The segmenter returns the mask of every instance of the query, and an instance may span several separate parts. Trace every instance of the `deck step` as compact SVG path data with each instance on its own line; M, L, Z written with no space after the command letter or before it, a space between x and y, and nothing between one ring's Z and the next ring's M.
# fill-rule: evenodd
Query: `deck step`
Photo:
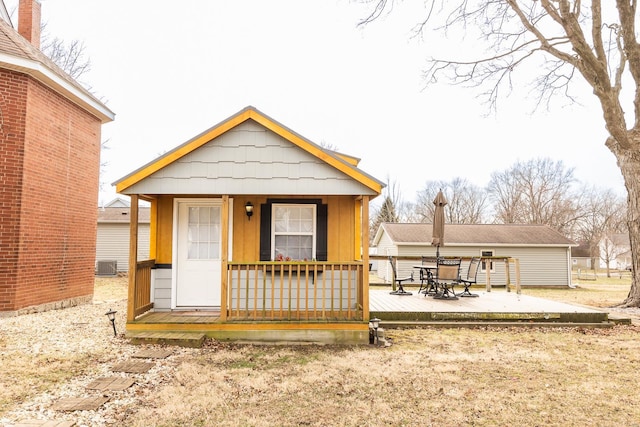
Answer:
M573 322L524 322L492 321L401 321L381 321L379 326L388 329L413 328L468 328L491 327L498 327L502 328L519 327L540 328L544 327L551 328L609 328L614 326L619 323L612 321L575 323Z
M195 348L199 348L203 346L206 336L204 333L198 332L161 331L133 331L126 333L126 338L129 339L131 344L158 344L184 347Z

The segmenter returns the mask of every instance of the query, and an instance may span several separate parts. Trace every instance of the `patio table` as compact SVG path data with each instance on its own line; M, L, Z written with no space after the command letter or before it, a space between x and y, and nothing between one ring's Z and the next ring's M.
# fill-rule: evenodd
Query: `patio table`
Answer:
M435 294L437 289L435 280L434 279L434 273L437 269L437 264L420 264L418 265L413 265L413 268L419 269L420 273L420 278L421 284L420 288L418 292L427 295L431 295Z

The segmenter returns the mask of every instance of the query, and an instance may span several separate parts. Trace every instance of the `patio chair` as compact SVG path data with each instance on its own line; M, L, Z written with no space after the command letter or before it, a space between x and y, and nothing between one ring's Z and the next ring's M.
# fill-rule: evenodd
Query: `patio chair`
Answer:
M433 266L434 268L420 268L419 273L420 277L420 287L418 293L423 293L426 295L431 295L435 294L437 290L436 285L434 278L434 271L437 264L437 257L431 257L421 256L421 266Z
M461 258L453 259L448 259L438 258L435 282L437 287L437 291L433 298L440 299L456 300L458 299L455 293L454 288L455 285L460 283L460 277L459 273L461 264Z
M403 282L408 281L414 282L413 274L412 272L410 276L401 278L398 278L395 263L393 257L389 256L389 261L391 265L393 274L393 281L397 286L397 290L390 292L390 294L395 295L412 295L412 292L405 291L403 287Z
M461 277L460 282L464 286L464 290L456 296L463 297L477 297L480 295L471 293L469 289L471 285L476 284L477 282L477 274L479 269L480 261L481 261L480 257L473 257L471 260L465 277Z

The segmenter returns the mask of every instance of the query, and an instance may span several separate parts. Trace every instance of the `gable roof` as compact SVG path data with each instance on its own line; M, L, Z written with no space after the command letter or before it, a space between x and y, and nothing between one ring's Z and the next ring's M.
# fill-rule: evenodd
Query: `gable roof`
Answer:
M98 208L98 216L97 223L123 223L130 224L130 207L106 207L104 208ZM138 222L142 224L150 224L150 208L140 206L138 212Z
M354 157L335 152L330 150L326 150L268 116L251 105L226 119L151 162L113 183L116 187L116 192L120 193L132 186L196 150L214 139L219 137L234 128L247 121L252 120L325 163L329 165L378 194L380 194L384 186L382 182L369 175L357 168L358 159Z
M583 241L584 242L579 242L579 243L576 247L572 247L571 252L571 256L574 258L589 258L591 257L590 246L589 242Z
M5 20L0 19L0 67L26 74L73 102L100 119L102 123L113 121L115 116L112 111L59 67L49 58L36 48L23 37Z
M630 246L630 241L629 234L628 232L626 233L615 233L610 235L609 238L614 245L623 247L626 246Z
M576 245L576 243L546 225L512 224L447 224L445 227L444 246L474 246L481 245L504 246L560 246L567 247ZM384 232L396 245L417 246L431 245L432 224L418 223L383 223L377 231L373 244L377 245Z
M129 201L119 197L117 197L112 200L104 205L103 208L126 208L130 207L130 203Z

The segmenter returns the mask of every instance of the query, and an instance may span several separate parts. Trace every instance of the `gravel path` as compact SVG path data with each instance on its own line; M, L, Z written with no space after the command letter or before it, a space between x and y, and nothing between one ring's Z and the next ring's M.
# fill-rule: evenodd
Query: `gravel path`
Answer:
M173 354L167 358L148 360L156 365L145 374L111 372L111 368L121 362L131 360L132 355L143 349L151 349L155 346L136 346L128 344L119 331L118 338L114 337L112 326L105 314L111 308L117 311L116 327L125 328L126 300L113 301L96 301L92 304L64 309L0 319L0 359L4 368L0 368L6 383L0 378L0 389L5 388L5 392L15 382L35 383L37 379L28 380L25 376L33 376L41 364L67 359L77 359L86 363L86 369L81 369L79 375L70 374L70 379L57 384L53 390L33 395L5 414L0 414L0 426L14 426L29 420L70 421L70 425L95 427L99 426L122 425L128 414L152 394L155 388L171 379L175 368L183 357L195 350L175 347L170 348ZM101 395L108 396L110 400L95 411L56 411L50 408L60 399L89 397ZM114 376L125 376L135 380L135 385L123 391L107 391L87 390L86 386L96 379Z

